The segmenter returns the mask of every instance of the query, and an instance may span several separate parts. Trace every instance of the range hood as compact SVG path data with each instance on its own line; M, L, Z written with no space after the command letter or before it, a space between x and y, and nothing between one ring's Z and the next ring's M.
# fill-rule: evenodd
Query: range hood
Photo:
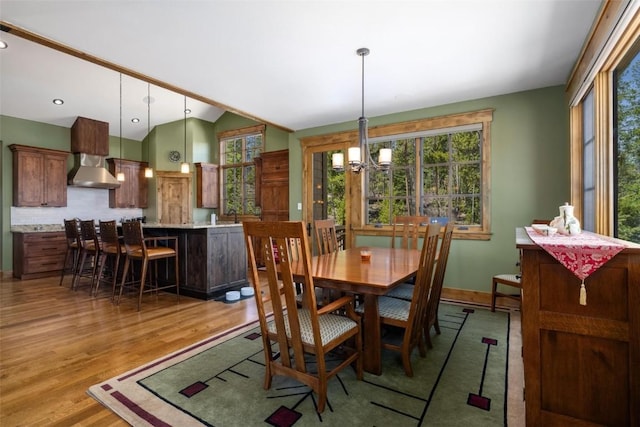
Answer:
M74 166L68 175L68 184L73 186L94 188L111 189L119 188L121 184L117 180L104 166L104 157L99 155L95 155L84 153L74 153Z

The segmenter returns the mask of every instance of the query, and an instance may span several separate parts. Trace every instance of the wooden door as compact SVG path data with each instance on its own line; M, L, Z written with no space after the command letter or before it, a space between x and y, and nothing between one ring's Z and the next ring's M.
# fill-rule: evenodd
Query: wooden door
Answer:
M183 174L179 172L167 172L157 171L157 203L158 221L162 224L185 224L193 222L192 215L192 179L191 174Z
M280 150L282 151L267 152L261 154L260 188L258 192L260 197L261 217L262 221L289 221L289 161L288 150Z

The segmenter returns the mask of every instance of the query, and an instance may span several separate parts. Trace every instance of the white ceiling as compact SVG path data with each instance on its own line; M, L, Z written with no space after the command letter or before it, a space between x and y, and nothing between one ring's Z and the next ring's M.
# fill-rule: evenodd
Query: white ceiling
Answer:
M370 117L566 83L601 6L601 0L424 0L420 1L240 0L178 1L122 0L66 1L0 0L0 18L3 22L214 101L222 105L292 130L350 121L354 127L361 112L361 58L355 53L359 47L368 47L372 53L365 58L365 114ZM111 135L119 134L119 74L2 32L0 36L10 47L1 51L1 114L70 127L78 115L111 122ZM140 140L146 135L147 83L123 76L123 137ZM183 118L183 96L152 86L151 125ZM216 121L223 110L188 99L194 116ZM64 98L62 108L52 105L52 98ZM139 115L141 123L133 127L129 118Z

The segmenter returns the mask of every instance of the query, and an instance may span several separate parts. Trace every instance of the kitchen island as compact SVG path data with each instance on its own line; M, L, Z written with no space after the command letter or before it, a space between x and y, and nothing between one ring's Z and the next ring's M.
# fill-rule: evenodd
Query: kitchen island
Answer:
M174 224L144 223L143 228L145 236L178 236L180 294L201 299L212 299L222 295L228 290L237 290L248 285L247 273L248 267L243 229L241 224ZM159 269L159 279L169 280L174 274L170 263Z

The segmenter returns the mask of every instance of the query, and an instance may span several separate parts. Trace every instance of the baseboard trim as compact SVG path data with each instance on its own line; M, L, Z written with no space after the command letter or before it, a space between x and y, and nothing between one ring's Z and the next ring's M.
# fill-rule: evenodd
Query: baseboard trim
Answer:
M441 297L442 299L465 303L489 307L491 306L491 293L469 290L453 288L443 287ZM496 308L507 309L519 309L519 303L508 298L499 298L496 303Z

